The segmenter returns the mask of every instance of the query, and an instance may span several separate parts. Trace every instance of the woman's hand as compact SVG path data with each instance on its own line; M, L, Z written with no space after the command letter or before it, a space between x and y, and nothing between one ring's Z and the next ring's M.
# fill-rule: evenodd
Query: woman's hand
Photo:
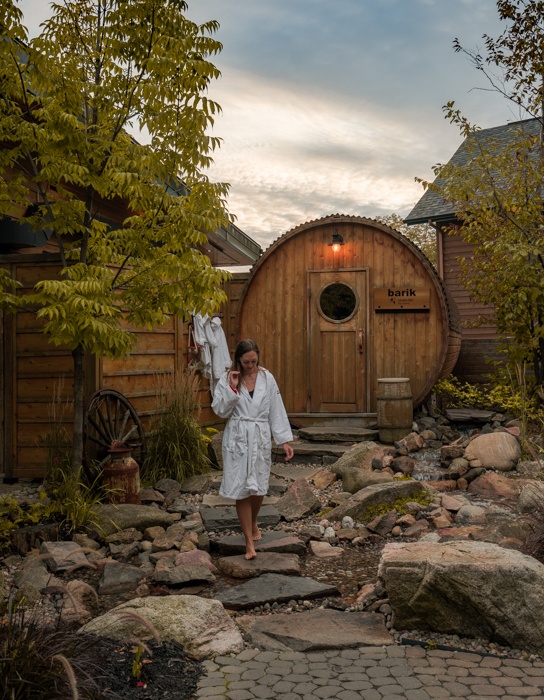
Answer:
M229 383L230 385L233 389L237 389L239 382L239 376L240 372L238 371L230 371L228 375Z
M290 444L289 443L285 443L284 442L283 447L285 454L285 462L289 462L292 458L294 455L294 451Z

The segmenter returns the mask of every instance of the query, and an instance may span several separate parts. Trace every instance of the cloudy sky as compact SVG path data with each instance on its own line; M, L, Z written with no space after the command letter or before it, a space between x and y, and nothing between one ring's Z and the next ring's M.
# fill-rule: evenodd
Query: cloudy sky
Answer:
M468 49L483 48L482 34L498 35L504 28L498 20L495 0L189 0L189 16L198 22L216 18L221 26L217 36L225 48L215 61L223 75L210 89L210 94L224 109L214 132L224 140L210 175L212 179L231 183L229 206L238 226L265 248L280 235L305 221L336 213L373 217L393 213L406 215L424 192L414 177L432 178L432 165L448 160L461 141L458 131L443 118L442 106L452 99L472 121L486 129L521 117L506 101L486 89L486 79L474 69L466 57L453 51L452 42L456 36ZM47 0L19 0L31 34L37 33L39 24L49 13Z

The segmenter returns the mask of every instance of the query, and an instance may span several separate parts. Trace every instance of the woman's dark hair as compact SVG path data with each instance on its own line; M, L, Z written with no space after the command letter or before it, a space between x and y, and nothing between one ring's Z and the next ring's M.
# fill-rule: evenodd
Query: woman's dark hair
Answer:
M234 370L242 373L242 368L240 360L242 356L248 352L254 351L257 355L257 365L258 367L260 353L259 349L257 345L252 339L246 339L242 340L237 344L234 355Z

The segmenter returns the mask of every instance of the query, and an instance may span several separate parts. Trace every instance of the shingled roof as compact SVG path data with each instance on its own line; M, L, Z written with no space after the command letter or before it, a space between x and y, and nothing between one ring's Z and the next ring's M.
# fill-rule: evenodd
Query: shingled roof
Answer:
M436 192L429 189L424 194L404 220L407 225L422 223L450 220L455 219L455 210L452 203L446 201ZM540 131L541 123L539 119L530 119L510 123L476 132L476 137L484 141L493 142L498 148L502 144L506 145L511 142L516 134L521 130L527 135L537 137ZM470 135L461 145L450 160L449 163L456 165L464 165L472 156L469 146L469 141L474 137ZM440 179L436 179L435 183L440 183Z

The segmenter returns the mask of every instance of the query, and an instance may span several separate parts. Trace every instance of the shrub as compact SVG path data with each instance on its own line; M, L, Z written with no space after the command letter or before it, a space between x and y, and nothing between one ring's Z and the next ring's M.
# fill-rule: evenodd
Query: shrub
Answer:
M198 397L199 379L194 370L188 369L183 373L180 381L176 387L158 387L159 411L152 425L152 430L148 440L145 462L142 466L142 477L152 483L162 478L172 478L182 482L189 476L209 472L211 464L208 455L208 445L211 438L203 432L198 423L200 407Z
M434 390L436 394L445 398L449 406L493 410L512 414L521 421L521 437L524 454L536 460L543 452L541 443L544 429L544 388L531 385L524 364L518 364L511 368L507 367L497 371L494 375L489 377L491 383L487 386L479 386L461 382L452 375L436 383Z
M41 492L39 500L35 503L29 504L20 504L13 496L8 495L0 499L0 552L7 550L11 545L13 531L19 528L32 525L43 524L49 522L56 522L60 519L57 504L53 503L47 498L45 493Z

